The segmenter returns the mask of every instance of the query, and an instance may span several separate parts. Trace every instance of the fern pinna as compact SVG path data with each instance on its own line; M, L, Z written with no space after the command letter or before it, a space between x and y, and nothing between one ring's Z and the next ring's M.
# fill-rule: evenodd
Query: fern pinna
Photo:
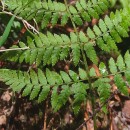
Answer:
M30 23L34 20L39 26L41 32L32 36L28 35L25 42L20 41L17 45L13 45L3 53L0 57L1 60L17 62L22 63L27 63L31 65L35 62L37 67L36 71L30 70L29 72L17 70L4 69L0 69L0 78L5 84L9 85L12 90L18 92L22 92L22 95L25 96L29 95L31 100L36 99L39 103L45 100L51 95L51 104L54 111L58 111L68 101L72 107L74 111L74 113L78 113L81 103L87 99L89 94L89 90L96 90L100 98L101 103L104 103L109 97L112 92L111 87L109 76L113 74L113 81L121 93L128 95L126 80L129 84L129 78L130 56L129 52L126 52L124 59L121 55L117 58L116 64L113 58L110 59L108 63L109 69L107 67L103 62L99 62L96 49L98 47L100 50L108 53L113 52L117 53L118 51L116 44L122 42L122 38L128 37L129 28L130 24L130 8L125 8L121 10L117 10L107 15L104 12L111 8L111 2L106 0L93 0L89 1L83 0L78 0L72 5L67 4L66 0L65 3L57 2L49 0L39 1L41 0L5 0L6 11L3 12L9 14L14 14L17 12L16 18L22 21L30 22ZM57 72L53 70L53 66L59 61L63 61L64 60L72 60L74 65L79 69L69 70L68 73L64 71ZM74 28L74 32L70 32L69 34L58 33L54 33L47 27L51 26L52 29L54 27L58 24L62 26L69 25L70 21ZM87 22L91 22L93 18L96 18L99 22L92 27L87 27L85 31L78 31L76 26L80 26ZM100 71L100 76L96 74L95 70L94 68L88 69L87 59L98 66ZM123 79L122 75L125 75L126 81ZM7 11L12 11L14 13L7 13ZM73 102L69 102L70 97ZM29 30L28 26L25 27ZM18 11L22 9L24 11ZM102 18L103 14L105 16Z

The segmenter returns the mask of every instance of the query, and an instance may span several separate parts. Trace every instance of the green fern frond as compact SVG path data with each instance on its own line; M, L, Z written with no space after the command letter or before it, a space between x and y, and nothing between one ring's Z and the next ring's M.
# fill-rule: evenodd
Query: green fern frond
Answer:
M17 3L17 0L7 0L6 3L7 6L9 10L16 12L18 12L18 15L23 18L27 20L32 20L34 17L38 24L38 22L42 21L41 23L41 27L44 28L50 23L52 24L52 26L56 25L59 19L61 19L61 25L65 25L68 21L70 16L69 15L66 8L65 4L61 3L62 2L57 2L50 0L46 1L34 0L33 1L29 0L19 0ZM72 5L69 6L69 10L72 16L73 21L78 25L82 25L84 22L85 21L91 21L92 18L99 18L99 15L104 13L110 6L109 2L106 0L97 0L94 2L92 1L91 3L90 1L86 2L85 0L80 0L76 2L76 4L72 6ZM21 11L22 10L24 11Z
M64 34L59 35L57 34L53 34L49 32L48 31L46 35L42 33L39 34L34 36L34 39L28 38L27 43L25 44L21 42L20 42L18 46L13 46L13 48L29 47L29 49L27 50L23 50L14 52L14 53L10 52L6 52L1 58L5 59L7 56L6 60L15 61L15 62L19 60L20 63L24 62L29 63L31 64L35 62L37 66L41 64L48 65L52 64L54 66L58 61L59 60L63 60L68 57L70 50L72 53L72 59L74 63L75 66L77 66L80 60L81 56L81 50L83 46L85 52L87 56L93 63L97 64L98 62L96 51L95 52L94 46L96 45L101 49L104 51L108 52L112 51L116 52L118 51L117 47L115 43L117 42L118 43L122 41L121 37L128 36L128 31L129 31L128 27L130 26L129 22L130 18L126 16L130 15L130 10L122 10L120 11L116 11L116 13L111 12L109 18L106 14L104 20L100 19L98 25L94 25L93 29L89 28L87 29L86 34L84 32L80 31L78 35L75 33L70 32L70 36L68 36ZM126 18L125 21L128 24L123 24L124 22L123 17L124 18Z
M16 71L16 70L1 69L0 72L1 73L0 77L5 83L5 84L9 85L12 90L18 92L22 91L22 95L25 96L29 95L31 100L36 99L37 99L39 103L43 101L47 98L47 96L51 94L51 102L52 108L56 111L60 109L68 100L70 97L70 95L73 95L73 100L72 104L75 114L79 111L81 103L85 100L86 100L87 93L87 89L89 89L88 82L88 75L85 70L84 71L81 67L78 74L70 69L68 73L61 71L59 72L61 73L57 73L48 69L44 72L42 70L38 69L36 73L33 69L29 72ZM89 71L90 78L94 79L93 86L93 87L97 89L100 99L101 102L103 103L109 98L111 91L110 79L108 78L109 74L113 74L114 79L114 83L116 84L118 90L122 93L126 95L128 95L127 85L126 82L130 83L130 79L129 68L130 67L129 60L130 55L127 51L124 57L124 59L121 55L119 55L116 61L112 58L108 61L109 65L109 70L106 66L102 61L99 65L99 68L101 76L99 77L97 76L94 68L92 67ZM125 82L122 76L122 74L123 72L126 77Z
M106 66L103 62L100 63L99 68L101 75L101 77L103 76L104 78L100 78L94 82L94 87L97 87L98 89L99 94L100 98L100 100L102 103L106 101L110 95L111 91L110 80L111 79L107 78L109 74L112 74L114 78L114 82L117 87L118 90L125 95L128 95L128 90L127 86L129 85L130 81L129 66L130 68L129 59L130 55L128 51L127 51L124 57L124 59L120 54L118 57L116 62L113 58L110 58L109 63L108 61L109 65L108 64L109 68L109 71ZM125 75L125 79L123 79L123 75ZM89 75L93 77L95 76L93 75ZM91 73L91 70L90 71Z
M12 90L16 92L22 92L22 96L29 96L31 101L32 100L37 99L37 100L39 103L45 100L51 91L52 91L51 97L51 101L52 107L54 110L55 111L59 110L68 100L68 99L73 93L75 94L74 99L75 101L80 100L80 104L83 100L79 98L81 97L76 97L81 94L85 99L86 92L85 92L87 87L86 86L82 81L82 80L86 81L86 77L82 76L80 76L85 78L83 79L79 77L80 74L78 74L71 70L69 70L69 74L66 73L62 71L60 71L60 74L57 73L48 69L47 68L45 73L44 74L42 70L38 69L38 70L36 73L34 70L30 70L30 72L25 72L13 70L5 69L1 69L0 72L1 73L0 77L5 83L5 84L9 85ZM77 86L78 83L79 88L77 88L71 92L71 86ZM81 89L80 91L80 87L84 87ZM80 68L80 73L81 73L81 69ZM52 90L51 88L52 86Z

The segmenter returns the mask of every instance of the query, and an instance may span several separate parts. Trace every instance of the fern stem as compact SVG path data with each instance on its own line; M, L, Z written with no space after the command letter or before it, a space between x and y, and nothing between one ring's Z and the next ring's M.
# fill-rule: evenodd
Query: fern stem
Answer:
M34 37L33 33L37 34L39 34L39 31L36 29L29 23L21 17L19 17L15 15L16 20L17 19L23 22L23 23L25 27L29 32L29 34L30 32L32 36L33 35ZM1 14L6 14L12 16L14 15L13 13L5 11L1 12L0 13ZM31 31L28 30L32 30L34 32L32 33Z
M85 67L88 79L89 86L90 92L90 97L92 105L92 110L94 114L95 112L94 106L95 102L95 99L93 95L92 85L91 80L89 73L88 62L87 64L86 56L84 52L83 46L80 44L79 44L81 48L81 52L82 54ZM77 41L81 41L79 39L78 31L74 22L72 18L72 16L68 7L67 1L65 0L64 0L66 7L68 13L71 21L74 28L74 30L77 35ZM93 121L94 119L94 130L96 130L97 129L96 124L96 117L95 115Z
M95 109L94 106L95 102L95 98L93 92L91 80L89 73L89 70L86 58L85 54L83 50L83 47L81 47L81 50L83 58L86 71L88 79L88 81L90 92L90 98L92 105L92 109L93 113L95 113ZM93 118L94 122L94 130L96 130L97 129L96 124L96 116L95 114Z
M0 52L12 51L21 50L25 50L29 49L29 47L26 47L22 48L12 48L8 49L0 50Z
M66 9L69 15L71 21L74 28L74 30L77 34L78 32L76 26L72 18L72 16L69 10L68 5L66 0L64 0L66 7Z
M45 108L44 119L43 130L46 130L47 128L47 114L48 104L48 100L46 100L45 104Z

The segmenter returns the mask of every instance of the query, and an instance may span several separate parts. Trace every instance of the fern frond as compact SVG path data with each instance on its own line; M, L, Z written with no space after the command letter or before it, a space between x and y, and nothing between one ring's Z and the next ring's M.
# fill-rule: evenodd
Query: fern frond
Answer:
M43 101L47 98L48 94L50 96L51 94L51 102L52 108L56 111L58 110L67 102L71 95L73 101L72 104L75 114L79 111L81 103L85 100L86 100L87 93L87 89L89 89L88 82L88 76L86 72L86 71L81 68L80 68L78 74L70 69L68 73L61 71L59 72L61 73L57 73L48 69L47 68L45 72L39 69L36 73L33 69L29 72L16 71L16 70L1 69L0 72L1 73L0 77L5 83L5 84L9 85L12 90L18 92L22 91L22 95L25 96L29 95L31 100L32 99L38 99L39 103ZM130 55L127 51L124 57L124 59L121 55L117 58L116 62L115 60L111 58L108 62L109 64L109 68L108 69L102 61L99 65L100 75L101 73L100 77L98 77L94 68L92 67L89 71L90 78L94 79L93 84L92 86L97 89L100 99L100 100L103 104L109 97L111 92L111 87L110 83L111 79L108 78L110 73L110 75L112 74L114 79L114 83L117 87L118 90L122 93L126 95L128 95L127 85L126 82L129 84L130 83L130 79L129 68L130 67L129 60ZM122 74L125 75L126 79L124 81Z
M118 90L125 95L128 95L128 90L127 86L129 85L130 81L129 66L130 68L129 59L130 55L128 51L127 51L124 57L124 59L120 54L118 57L116 62L112 57L108 62L110 64L108 65L109 69L109 71L106 66L103 62L100 63L99 68L101 76L99 79L94 82L94 86L92 87L96 87L99 89L97 89L99 93L100 100L102 103L106 101L110 95L111 91L110 80L108 77L110 73L110 75L112 74L114 79L114 83L117 87ZM91 74L92 72L92 68L90 71L90 76L94 77L96 76ZM123 77L125 74L125 80ZM94 72L94 69L93 70ZM105 78L102 78L103 77Z
M29 0L24 0L26 1L20 0L18 2L15 0L7 0L6 3L7 6L10 11L14 11L15 14L17 12L19 16L27 20L32 20L34 17L38 24L41 20L41 27L44 28L50 23L52 24L52 26L56 25L59 19L60 21L61 19L61 25L65 25L68 21L70 16L66 10L66 5L60 2L56 2L51 0L46 1L34 0L33 1ZM73 21L78 25L82 25L84 22L85 21L91 21L92 18L99 18L99 15L104 13L110 6L109 2L106 0L97 0L94 2L89 2L91 1L86 2L85 0L78 0L75 5L72 6L72 5L69 6L69 10L72 16ZM22 10L24 11L21 11Z
M80 76L85 78L84 79L81 79L78 74L71 70L69 70L69 74L66 73L62 71L60 71L60 74L57 73L48 69L47 68L45 74L42 70L38 69L38 70L36 73L33 69L29 72L16 71L16 70L1 69L0 72L1 73L0 77L5 83L5 84L9 85L12 90L16 92L22 92L22 96L28 96L29 94L30 100L32 100L37 99L39 103L43 101L47 98L47 96L51 94L51 102L52 108L56 111L58 110L67 102L70 95L74 94L74 102L76 102L79 100L80 100L80 104L83 100L83 99L77 96L81 94L85 99L86 95L86 90L87 88L86 85L81 81L84 80L85 82L86 78L85 76ZM74 91L73 89L74 92L71 91L71 86L76 87L78 84L79 88L76 88ZM49 92L52 91L52 94ZM80 105L79 103L79 107L80 109ZM80 72L81 74L81 69Z
M108 52L112 51L116 52L118 51L117 47L115 43L117 42L118 43L122 41L121 37L127 37L129 29L127 28L130 26L129 22L130 18L126 16L130 15L130 10L129 10L123 9L125 10L118 11L114 14L112 11L109 18L106 14L104 20L100 19L98 25L94 25L93 29L89 28L86 30L87 34L81 31L78 34L70 32L70 36L68 36L64 34L59 35L57 34L53 34L49 32L48 31L46 35L42 33L38 34L40 35L35 35L34 39L28 38L27 43L25 44L21 42L20 42L18 46L13 46L13 48L29 47L29 49L27 50L23 50L15 52L6 52L1 58L5 59L7 56L6 60L17 61L19 60L20 63L24 62L24 61L31 64L35 62L38 66L39 65L43 63L44 65L48 65L52 64L54 66L58 61L59 60L63 60L68 57L70 50L72 53L72 59L74 63L75 66L77 66L80 60L81 56L81 48L83 47L85 52L87 56L93 63L97 64L98 62L97 55L94 46L96 45L101 49L104 51ZM125 25L124 22L124 17L125 19Z

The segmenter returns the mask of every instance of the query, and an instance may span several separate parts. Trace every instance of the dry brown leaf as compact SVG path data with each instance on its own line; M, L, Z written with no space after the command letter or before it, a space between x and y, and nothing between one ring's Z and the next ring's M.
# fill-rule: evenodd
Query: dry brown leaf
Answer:
M1 97L2 100L5 101L9 102L11 98L12 93L11 93L8 91L7 91L3 93Z
M5 115L1 115L0 118L0 125L5 125L6 123L6 116Z

